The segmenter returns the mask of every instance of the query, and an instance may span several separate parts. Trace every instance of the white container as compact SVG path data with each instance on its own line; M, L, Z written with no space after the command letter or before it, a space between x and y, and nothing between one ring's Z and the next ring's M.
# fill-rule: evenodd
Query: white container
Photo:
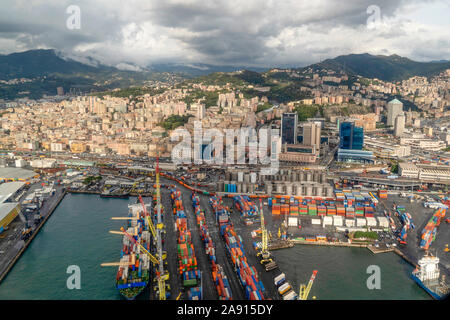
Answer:
M316 218L315 220L314 218L312 219L311 220L312 225L320 225L321 224L321 220Z
M355 225L355 220L353 219L345 219L345 226L348 227L354 227Z
M283 300L296 300L297 298L297 294L292 290L290 291L286 294L283 296Z
M285 274L283 273L279 275L274 278L274 284L277 286L281 283L285 281Z
M280 295L282 295L286 293L287 292L292 289L289 283L285 282L287 283L285 283L278 288L278 291Z
M298 218L293 217L289 217L288 220L288 226L291 227L297 227L298 225Z
M366 226L366 222L367 223L365 218L356 218L356 226L360 227L362 226Z

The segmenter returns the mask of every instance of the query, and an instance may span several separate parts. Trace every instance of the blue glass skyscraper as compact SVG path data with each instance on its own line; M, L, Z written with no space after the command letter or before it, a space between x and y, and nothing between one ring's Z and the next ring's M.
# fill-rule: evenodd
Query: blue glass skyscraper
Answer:
M362 127L355 127L354 122L344 122L340 124L340 139L339 148L343 149L362 150L364 141L364 131Z

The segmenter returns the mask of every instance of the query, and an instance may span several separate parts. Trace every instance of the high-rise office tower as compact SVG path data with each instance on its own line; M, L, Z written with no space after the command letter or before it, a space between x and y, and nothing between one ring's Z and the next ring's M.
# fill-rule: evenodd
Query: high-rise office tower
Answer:
M406 118L404 113L401 113L396 117L394 125L394 135L397 137L401 136L403 134L405 127Z
M321 132L321 125L320 123L312 122L308 122L303 125L303 144L305 145L312 146L316 146L316 150L320 150Z
M353 122L343 122L340 126L340 139L339 148L343 149L362 150L364 141L364 131L362 127L356 127Z
M296 113L283 113L282 117L281 130L282 143L285 144L285 143L290 144L296 144L297 142L297 134L298 114Z
M394 126L396 117L403 112L403 103L396 99L394 99L387 103L387 113L388 111L387 118L387 126Z

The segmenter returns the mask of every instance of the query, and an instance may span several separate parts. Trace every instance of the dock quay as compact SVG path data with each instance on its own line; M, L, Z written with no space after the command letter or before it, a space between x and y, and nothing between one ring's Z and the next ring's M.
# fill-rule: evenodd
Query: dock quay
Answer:
M361 248L367 247L367 244L358 243L338 242L317 241L313 242L298 239L294 239L290 241L294 244L310 245L329 246L348 247L363 247Z
M81 190L67 189L68 194L69 193L78 194L94 194L99 195L102 193L99 191L85 190ZM129 192L129 196L136 197L140 196L139 195L143 197L150 197L154 196L150 193L135 193L131 192L130 194Z
M68 191L63 189L56 197L44 215L45 216L39 225L28 240L24 244L23 246L16 255L10 262L5 269L1 272L0 279L0 283L2 282L9 272L25 251L47 221L65 196Z
M288 240L284 241L283 239L282 241L278 241L270 243L269 242L268 249L268 250L272 250L270 251L281 249L294 247L294 243L292 241Z
M294 240L289 240L294 244L311 245L328 246L351 247L355 247L366 248L370 250L374 254L393 252L402 258L407 262L413 266L417 268L417 264L413 262L413 260L405 254L398 248L389 248L385 247L381 248L378 248L372 245L357 243L333 242L327 242L323 241L319 242L310 242L302 240L296 239L292 239Z

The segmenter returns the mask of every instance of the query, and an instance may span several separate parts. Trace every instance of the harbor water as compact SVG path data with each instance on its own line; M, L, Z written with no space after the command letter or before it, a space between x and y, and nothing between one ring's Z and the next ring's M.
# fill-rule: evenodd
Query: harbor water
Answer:
M286 273L286 278L298 292L300 284L307 284L314 270L319 270L308 298L315 298L326 300L407 300L430 299L432 298L409 277L414 268L393 252L374 254L365 248L337 247L331 247L308 245L297 245L292 248L279 250L273 252L277 262L280 266L282 272ZM369 289L367 285L368 280L374 273L371 269L367 270L369 266L379 266L380 289ZM368 283L374 284L372 277Z
M74 299L86 299L101 300L122 299L115 288L115 278L118 267L100 267L101 262L119 262L122 236L110 234L108 230L119 230L125 221L113 221L110 217L127 215L128 210L127 205L137 199L105 199L96 195L68 194L61 203L8 275L0 285L0 299L39 299L43 300ZM429 299L431 298L408 277L413 268L394 253L372 254L369 250L362 248L337 248L298 245L293 248L274 251L277 262L297 292L300 283L307 283L313 270L317 268L318 274L309 298L315 296L319 299ZM369 265L379 265L381 272L381 290L369 290L366 285L367 278L371 275L365 272ZM72 274L67 274L67 268L72 265L79 266L81 273L81 289L67 289L67 280ZM148 300L148 293L139 297Z

